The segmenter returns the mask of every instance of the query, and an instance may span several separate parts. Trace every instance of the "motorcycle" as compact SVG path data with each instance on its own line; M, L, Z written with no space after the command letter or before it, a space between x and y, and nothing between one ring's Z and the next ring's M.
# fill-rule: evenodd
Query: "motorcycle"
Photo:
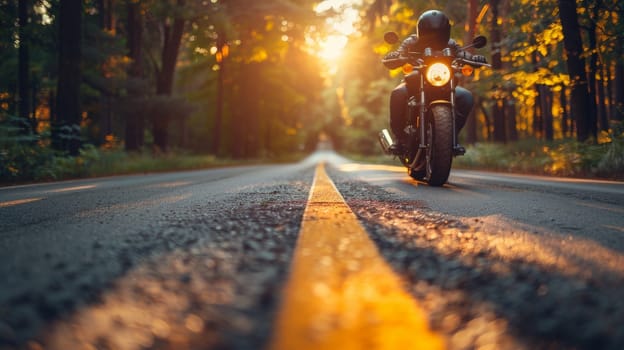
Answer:
M486 63L472 61L463 57L452 56L451 48L446 48L441 51L436 51L426 47L422 52L409 52L400 57L381 61L384 63L398 60L403 63L404 81L410 94L407 104L407 124L404 130L407 135L407 143L398 156L403 165L408 169L408 175L417 180L423 180L433 186L441 186L446 183L450 174L453 157L464 154L465 150L459 146L457 139L455 107L455 91L460 73L466 76L472 75L475 67L492 67ZM397 145L388 129L383 129L379 134L379 140L384 151L388 154L393 154L390 150ZM477 36L471 44L460 48L459 52L471 48L483 48L488 40L483 36ZM384 35L384 40L390 44L395 44L400 40L395 32L389 32Z

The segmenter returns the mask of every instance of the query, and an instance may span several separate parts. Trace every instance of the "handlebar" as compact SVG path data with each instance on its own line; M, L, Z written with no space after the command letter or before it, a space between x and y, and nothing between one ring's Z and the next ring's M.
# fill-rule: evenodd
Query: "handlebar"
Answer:
M471 65L475 67L484 67L491 68L491 64L484 62L479 62L460 57L456 57L452 59L454 60L452 61L460 61L467 64ZM387 59L382 59L382 63L384 64L389 63L399 63L403 64L405 63L409 63L415 59L414 57L410 57L400 56L402 57ZM421 67L422 64L417 65Z
M484 67L491 68L492 66L491 64L484 62L478 62L470 60L464 59L462 59L464 62L473 66L480 67Z

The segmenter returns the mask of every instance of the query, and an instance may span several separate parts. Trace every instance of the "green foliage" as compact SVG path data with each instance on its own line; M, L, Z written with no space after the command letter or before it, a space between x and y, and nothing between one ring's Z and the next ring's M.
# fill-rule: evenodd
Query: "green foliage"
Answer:
M455 159L454 166L460 168L549 175L564 176L594 176L624 180L624 133L618 133L610 132L611 141L603 144L583 143L572 140L564 140L553 142L544 142L529 140L503 145L491 143L478 143L468 147L466 155Z
M606 146L606 151L601 157L595 169L596 174L609 177L616 174L620 177L624 177L624 123L621 123L620 125L610 132L608 136L612 140Z
M17 179L37 179L45 177L46 169L44 164L48 164L53 157L53 151L46 147L42 147L38 145L40 138L38 135L22 135L20 132L20 123L24 122L20 118L8 115L5 115L0 121L0 181L11 181Z
M115 139L111 138L99 148L91 144L85 144L80 150L78 156L71 156L53 150L49 147L50 137L49 131L39 135L22 135L20 125L23 121L16 117L6 115L0 119L0 184L10 184L37 181L57 180L88 177L179 170L199 169L217 166L229 165L238 163L227 159L218 159L212 155L194 155L180 151L173 153L155 155L147 153L128 153L123 151L123 145ZM292 152L288 158L268 158L263 160L280 161L292 161L300 157L300 152Z
M89 176L91 167L99 161L101 157L99 150L94 145L85 145L80 151L79 155L75 157L68 156L49 147L50 139L50 133L47 131L39 135L34 134L24 135L20 132L19 124L24 122L19 118L11 116L6 116L0 120L0 183L6 183L30 181L53 180ZM67 133L60 132L61 139L69 139L73 137L70 129Z
M454 161L454 165L461 167L472 168L479 168L484 167L493 170L502 170L507 168L508 164L508 160L506 159L507 153L503 148L496 144L482 143L478 143L468 147L468 150L465 156L458 158Z

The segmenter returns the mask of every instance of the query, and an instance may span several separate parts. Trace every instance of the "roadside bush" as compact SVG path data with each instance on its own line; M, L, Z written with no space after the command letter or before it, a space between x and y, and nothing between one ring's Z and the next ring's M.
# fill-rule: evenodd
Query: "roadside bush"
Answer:
M491 143L477 143L469 147L469 151L462 157L456 158L456 162L464 167L479 169L477 168L485 168L491 170L504 170L508 168L510 162L514 160L509 155L507 150L499 145Z
M612 141L606 145L606 150L598 162L595 168L596 175L605 176L617 175L614 177L624 178L624 132L620 126L619 130L611 132L608 136Z
M601 144L585 143L580 143L574 140L563 140L548 142L529 140L521 141L510 144L478 143L468 147L466 155L455 159L454 165L460 168L464 168L547 175L566 176L593 176L618 179L624 179L624 133L611 131L605 139L610 141Z
M0 123L0 181L11 181L17 179L34 179L44 176L45 170L41 165L49 163L53 156L53 152L45 148L40 146L41 140L41 136L32 134L26 135L22 134L20 125L26 122L19 118L8 115L4 115Z
M0 182L7 183L47 180L55 180L89 175L89 168L100 159L100 154L97 148L91 145L87 145L82 148L78 157L70 157L49 147L50 141L49 131L39 134L24 134L20 125L26 122L19 118L5 114L0 121Z
M128 153L124 151L122 141L112 136L108 136L105 143L98 148L91 144L84 144L79 151L79 155L74 157L54 150L50 147L50 133L22 135L23 131L20 127L21 119L5 115L0 115L0 184L11 184L35 181L57 180L86 177L180 170L197 169L236 163L230 160L218 160L214 155L193 155L178 151L165 154L154 155L150 152L140 153Z
M61 179L92 176L93 175L91 170L93 166L99 162L101 158L101 153L94 145L86 144L79 151L79 155L75 157L58 155L52 159L49 173L52 179L56 180Z

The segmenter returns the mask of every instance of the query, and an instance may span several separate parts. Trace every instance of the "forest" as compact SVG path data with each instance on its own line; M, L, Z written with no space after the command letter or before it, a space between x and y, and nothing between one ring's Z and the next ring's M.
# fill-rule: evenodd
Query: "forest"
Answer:
M569 167L587 152L606 173L624 173L624 3L617 0L437 0L201 0L0 0L0 181L60 178L64 168L80 167L110 152L155 156L197 154L226 159L272 159L291 154L302 154L314 149L320 137L328 138L339 152L369 156L381 154L376 134L388 125L388 94L401 81L401 71L388 71L379 60L393 48L383 42L383 32L396 31L402 38L414 32L418 15L428 9L442 9L452 21L452 37L460 43L469 43L475 35L486 35L489 44L478 52L486 56L493 68L478 70L462 83L473 92L477 103L460 139L463 144L523 145L529 154L556 151L569 162L558 166Z

